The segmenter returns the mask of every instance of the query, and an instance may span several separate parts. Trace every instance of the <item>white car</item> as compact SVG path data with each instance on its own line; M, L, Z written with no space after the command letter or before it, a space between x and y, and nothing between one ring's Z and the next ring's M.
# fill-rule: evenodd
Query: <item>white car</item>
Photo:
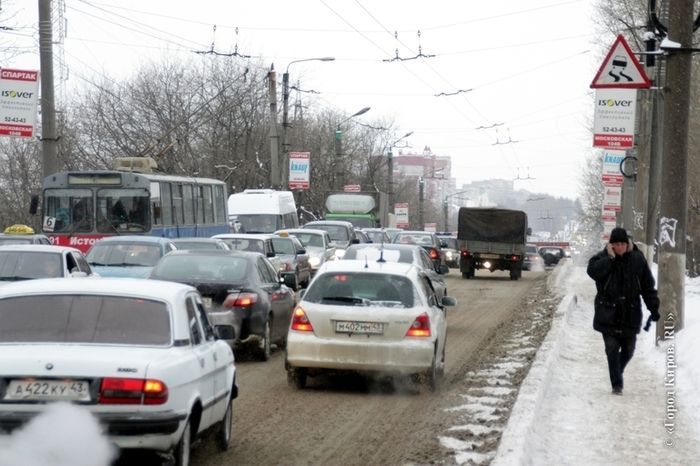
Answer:
M424 272L412 264L358 260L342 260L328 263L320 270L294 311L287 340L285 365L289 383L304 389L308 377L327 371L345 371L402 375L411 375L426 380L431 390L435 390L439 376L444 372L446 323L445 306L456 305L456 299L446 296L439 302Z
M109 278L100 279L74 278L31 280L12 283L0 288L0 409L0 434L6 434L23 425L53 401L69 401L85 407L97 418L111 441L122 449L145 449L173 453L177 465L188 465L191 442L209 429L216 434L219 447L226 450L231 436L232 401L238 394L233 353L228 345L216 335L234 331L231 327L211 328L199 294L194 288L182 284L149 280Z
M0 281L5 282L43 278L77 277L98 276L94 272L83 254L77 249L70 247L32 244L0 246Z

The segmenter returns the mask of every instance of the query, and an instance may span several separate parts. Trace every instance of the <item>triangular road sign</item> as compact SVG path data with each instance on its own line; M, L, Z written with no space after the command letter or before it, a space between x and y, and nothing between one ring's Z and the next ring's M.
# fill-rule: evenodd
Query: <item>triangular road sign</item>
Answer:
M601 66L595 76L590 86L592 88L647 88L651 87L651 82L647 76L642 66L630 48L627 42L622 35L619 35L604 60Z

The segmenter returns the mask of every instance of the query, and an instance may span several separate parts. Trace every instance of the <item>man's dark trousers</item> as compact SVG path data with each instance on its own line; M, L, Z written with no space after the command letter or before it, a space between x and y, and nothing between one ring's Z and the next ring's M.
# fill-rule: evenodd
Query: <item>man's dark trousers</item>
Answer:
M610 380L613 388L623 388L623 372L626 366L631 359L635 350L636 340L636 335L629 336L625 336L620 332L603 333L603 336L608 363Z

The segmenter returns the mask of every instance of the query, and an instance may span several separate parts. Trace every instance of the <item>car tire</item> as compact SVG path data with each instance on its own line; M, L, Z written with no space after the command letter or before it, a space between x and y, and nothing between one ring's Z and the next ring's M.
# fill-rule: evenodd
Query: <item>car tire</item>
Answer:
M430 391L434 393L437 391L438 386L439 372L437 362L437 343L436 345L433 358L430 370L427 374L427 378L426 382Z
M293 386L300 391L306 387L307 377L307 373L305 369L301 368L290 368L287 373L289 385Z
M186 421L182 436L175 448L173 453L175 466L189 466L190 461L191 445L192 438L190 418L188 417Z
M265 324L263 335L260 341L259 346L259 359L262 361L266 361L270 358L271 352L271 324L272 318L268 317Z
M216 436L216 443L217 449L221 452L228 451L229 445L232 435L233 427L232 404L232 400L229 400L226 412L223 419L219 424Z

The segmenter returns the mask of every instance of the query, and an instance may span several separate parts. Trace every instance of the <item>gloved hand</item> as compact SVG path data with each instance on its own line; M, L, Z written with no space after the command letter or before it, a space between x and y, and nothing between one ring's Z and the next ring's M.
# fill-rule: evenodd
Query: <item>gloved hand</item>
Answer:
M613 249L613 247L611 243L608 243L606 247L606 250L609 257L613 259L615 258L615 253Z
M659 314L658 310L651 310L650 312L652 321L656 322L660 320L660 312Z

